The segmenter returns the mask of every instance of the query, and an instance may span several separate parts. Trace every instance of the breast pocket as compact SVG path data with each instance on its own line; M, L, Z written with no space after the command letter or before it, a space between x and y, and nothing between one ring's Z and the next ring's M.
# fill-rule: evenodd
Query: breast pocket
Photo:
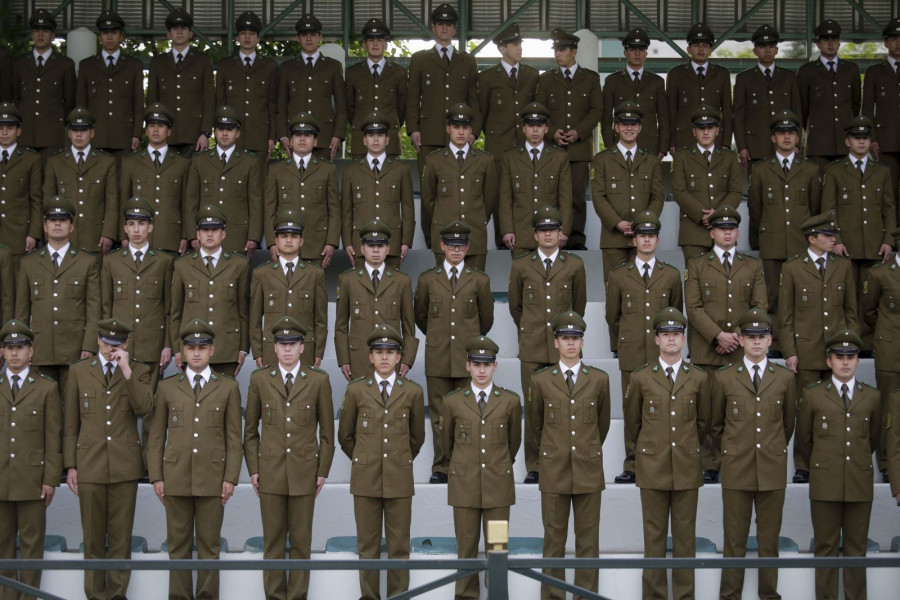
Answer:
M504 445L508 443L508 422L504 419L492 419L493 444L502 444Z
M353 186L352 192L353 200L353 204L364 204L369 203L370 198L369 197L366 185L358 184Z
M27 411L24 426L26 431L39 431L43 430L44 420L44 411L42 407L41 408L37 408Z
M814 436L823 438L832 437L835 433L835 428L836 424L833 417L821 416L816 420L814 428Z
M183 286L184 290L184 298L186 303L196 303L200 301L201 291L199 281L189 280L184 282Z
M68 282L66 286L66 297L71 300L80 300L85 297L86 283L84 280L78 279L80 280L73 280Z
M354 320L364 320L370 318L371 314L367 302L359 299L354 299L354 300L350 308L350 317Z
M687 400L682 400L681 403L682 421L695 421L697 417L697 409L695 401L692 399Z
M264 313L276 313L279 315L283 314L281 298L281 293L277 290L266 292L266 297L264 303Z
M569 282L562 283L557 284L557 297L556 306L565 306L567 307L571 304L572 292Z
M282 420L279 414L279 408L277 404L266 402L262 408L262 419L264 424L269 425L273 425L278 423Z
M783 403L780 399L778 400L770 400L769 405L769 421L778 421L782 420L783 416Z
M657 399L650 398L645 400L643 407L643 419L649 421L655 421L659 420L662 407L662 402Z
M868 439L870 436L870 415L862 415L857 418L858 437L862 439Z
M83 392L79 399L80 403L79 408L81 414L86 415L94 414L96 411L96 398L94 392Z
M149 299L162 299L164 282L153 279L145 282L143 288L145 296Z
M368 410L360 410L357 419L357 429L356 433L359 435L365 435L372 434L375 429L375 425L373 422L373 414Z
M215 405L207 407L207 427L212 428L222 428L224 425L225 410L224 405Z
M593 398L588 400L584 400L582 404L583 416L582 423L591 424L596 423L598 419L597 412L597 401Z
M184 426L184 409L180 406L173 405L169 407L169 415L167 420L169 428L180 428Z
M742 421L746 419L746 410L744 400L731 400L728 405L726 411L726 419L733 421Z
M621 305L623 314L633 314L638 312L640 306L639 302L639 298L635 296L630 293L625 293Z
M402 410L398 412L397 419L395 426L399 427L399 432L404 434L409 433L409 414L407 410Z
M456 423L454 435L455 443L460 444L471 444L472 430L471 420L464 419L456 420Z
M30 289L31 289L30 296L32 302L36 301L40 301L45 299L47 295L46 288L45 284L41 283L42 282L32 281Z

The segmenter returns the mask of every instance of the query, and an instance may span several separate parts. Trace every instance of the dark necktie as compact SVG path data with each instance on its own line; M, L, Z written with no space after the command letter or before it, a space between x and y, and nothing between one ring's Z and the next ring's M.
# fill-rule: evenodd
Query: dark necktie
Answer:
M836 74L835 65L834 61L829 61L827 62L829 74L833 77Z
M547 277L548 278L549 278L551 269L552 267L552 261L549 257L544 259L545 269L545 273Z
M388 384L390 383L386 380L382 380L380 384L381 388L381 396L384 404L387 405L389 401Z
M294 264L292 261L288 261L285 266L286 266L286 280L290 285L294 272Z
M181 69L183 65L183 55L179 52L176 56L176 66L177 70Z
M730 252L726 250L723 254L723 266L725 270L726 274L730 276L731 272L731 268L732 264L730 258Z
M455 291L455 288L458 282L458 271L455 266L451 267L449 280L451 286L451 290Z
M4 149L2 152L2 159L0 159L1 162L2 160L2 164L5 168L8 162L9 156L8 150Z
M60 256L58 252L53 252L51 256L55 271L56 270L58 270L59 266L59 262Z
M44 59L42 55L37 56L37 68L38 74L42 74L43 69L44 65Z
M108 66L108 71L112 71L115 65L113 56L108 56L107 59L108 63L107 68Z
M194 377L194 382L193 391L196 399L198 399L200 395L202 388L201 384L202 380L202 375L196 374Z
M203 259L206 261L206 267L209 274L212 275L214 268L213 260L213 256L207 256Z
M857 169L861 177L864 172L863 169L863 162L860 158L855 161L856 170Z
M703 84L705 80L705 68L701 66L699 66L696 70L701 85L704 85Z
M711 164L711 152L708 150L704 150L703 155L703 156L709 166L710 162Z
M154 161L154 165L158 171L161 166L161 153L158 149L153 151Z
M533 148L531 149L533 169L536 171L538 166L539 156L539 152L537 148Z
M478 395L479 397L478 404L481 415L483 416L484 412L486 408L486 395L484 391L480 391Z
M639 72L635 71L633 73L633 83L635 88L639 86L640 80L640 76Z
M374 173L376 177L379 175L380 171L379 162L378 158L374 158L372 161L372 168Z
M289 396L291 392L293 383L293 373L286 373L285 380L284 384L287 396Z
M571 70L567 68L567 69L564 70L564 74L567 86L568 85L570 85L572 80L571 74Z
M650 265L646 263L643 266L643 273L642 278L644 282L646 287L648 287L650 282Z
M817 263L818 267L819 274L824 278L825 272L825 261L824 257L818 257L815 262Z
M77 154L77 165L80 170L84 167L84 152L80 150Z
M307 57L306 61L307 65L308 70L312 70L314 66L313 58L311 57Z
M628 169L631 170L633 166L632 154L630 150L628 150L627 152L626 150L625 162Z
M246 56L244 60L246 70L248 71L250 70L252 66L252 62L250 57Z
M464 166L465 160L465 156L463 150L458 150L457 153L457 159L461 170Z
M107 387L109 387L114 370L112 362L107 362L106 367L105 378Z
M665 369L666 376L670 386L670 389L674 388L674 372L673 368L670 366Z
M448 49L445 47L441 49L443 65L447 68L449 68L451 61L448 53Z
M893 64L893 69L895 73L895 75L900 75L900 62L895 61Z
M759 369L759 365L753 365L754 373L752 380L753 386L754 386L754 390L758 392L761 381Z
M772 77L770 68L766 68L764 71L764 75L768 84L771 84Z
M379 286L380 281L379 274L379 269L374 269L372 275L372 282L374 290L377 293Z
M227 162L227 156L226 152L222 152L221 156L221 160L223 167L226 166Z
M379 65L377 64L373 64L372 67L373 80L378 81L379 77L378 68L379 70Z
M17 374L12 376L12 384L11 391L13 399L15 400L18 392L20 388L19 382L21 377Z
M305 172L305 163L304 159L301 158L298 162L298 169L301 175L302 176Z
M844 405L845 411L849 411L851 401L849 397L849 388L845 382L841 387L841 395Z
M137 269L140 269L142 258L143 252L141 251L136 251L134 257L135 265Z
M517 68L513 66L510 70L509 76L510 80L511 83L514 88L516 87L517 79Z
M568 390L570 397L573 393L575 384L573 377L573 372L571 369L567 369L565 373L565 379Z
M783 162L783 171L785 176L789 176L790 167L790 163L788 159L784 157Z

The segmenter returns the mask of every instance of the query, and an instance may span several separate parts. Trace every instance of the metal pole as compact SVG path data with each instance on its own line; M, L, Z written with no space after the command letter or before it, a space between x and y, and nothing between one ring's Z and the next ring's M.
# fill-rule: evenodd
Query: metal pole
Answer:
M576 24L575 31L579 30L584 29L584 8L582 0L576 0L575 4L576 14Z
M223 45L227 48L229 48L233 45L235 33L234 29L235 25L235 7L234 0L226 0L226 38Z
M806 12L806 56L808 60L812 54L812 41L814 24L813 23L815 4L814 0L806 0L807 11Z
M349 55L349 52L351 40L351 31L353 23L353 5L352 0L343 0L343 17L342 21L343 35L343 42L345 54Z
M458 28L459 46L460 50L465 51L468 38L468 20L469 16L470 0L459 0L459 24Z
M10 0L0 0L0 36L10 33L12 29L11 25L12 21L12 16L10 6Z

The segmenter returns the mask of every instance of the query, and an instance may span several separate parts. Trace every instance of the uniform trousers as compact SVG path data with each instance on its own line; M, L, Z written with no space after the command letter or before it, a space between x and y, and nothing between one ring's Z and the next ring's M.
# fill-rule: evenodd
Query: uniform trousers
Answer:
M877 447L876 458L878 468L882 471L888 470L887 464L886 445L887 441L886 430L887 418L884 416L888 414L888 399L892 392L900 388L900 373L891 371L880 370L876 369L876 381L877 387L880 393L880 413L882 416L882 425L879 442Z
M750 528L751 516L755 504L756 512L756 522L759 557L778 557L779 553L778 547L785 495L785 489L763 491L736 490L722 488L723 503L724 557L744 557ZM720 600L741 600L744 581L744 569L723 569L720 586ZM760 600L780 600L781 596L777 593L778 569L759 569L758 574L758 596Z
M196 545L198 559L219 559L221 534L224 511L221 496L173 496L165 495L165 502L167 538L168 551L170 559L191 559L196 528ZM193 594L192 571L171 571L169 581L169 600L202 600L217 599L219 595L219 571L198 571L197 576L196 594Z
M777 313L780 287L781 274L785 259L762 259L764 281L765 281L768 306L768 314L770 318L773 340L770 350L775 351L780 350Z
M886 166L890 169L895 201L898 197L898 184L900 184L900 152L888 152L880 151L877 161ZM898 217L900 217L900 208L898 208Z
M533 374L537 371L549 366L554 363L542 363L525 361L520 359L520 372L524 406L524 453L527 472L539 472L540 442L540 417L536 406L531 399L530 384ZM520 348L527 350L529 340L520 340Z
M387 256L384 261L384 265L388 267L393 270L399 269L401 265L401 260L399 255L395 256ZM364 262L364 259L361 261Z
M705 471L710 470L719 471L721 464L721 452L714 442L711 434L707 434L701 441L700 453L701 459L701 468ZM692 363L705 371L711 378L713 373L721 367L721 365L704 365ZM740 361L742 356L741 351L736 351L730 355L735 356L735 360Z
M507 248L502 239L504 233L500 231L499 210L499 201L494 198L494 207L492 213L489 215L493 225L495 248L502 250ZM501 162L499 154L495 155L494 166L495 172L498 176L501 172Z
M541 496L544 533L543 557L565 557L570 509L574 512L575 549L577 558L597 558L599 554L599 527L602 492L575 494L558 494L542 492ZM576 569L575 574L574 585L596 592L598 588L598 571L594 569ZM552 588L544 584L541 590L541 600L565 600L567 594L559 588ZM544 569L545 574L565 581L565 571L561 569ZM573 600L580 600L580 596L575 595Z
M149 432L153 417L153 409L149 413L140 418L141 424L141 436L142 444L141 451L143 468L145 472L147 471L146 460L146 454L149 437ZM155 396L160 377L158 359L153 361L147 361L151 367L150 372L150 384L152 392Z
M312 151L312 155L320 159L331 161L332 159L330 147L326 147L322 148L316 148ZM335 155L336 158L341 158L341 149L339 148ZM330 143L330 140L327 141Z
M685 269L690 259L700 255L710 252L712 246L691 245L688 244L680 246L683 254L684 263Z
M454 527L458 548L458 559L477 558L481 534L484 531L485 543L487 545L487 529L489 521L509 521L510 506L487 508L453 507ZM475 574L457 581L455 589L455 600L477 600L480 596L479 575Z
M137 480L106 484L78 482L80 514L83 528L84 548L84 558L89 559L127 559L131 557L132 532L136 505ZM84 571L84 591L88 600L126 599L131 571Z
M854 259L850 259L852 275L857 295L861 294L865 283L868 279L872 267L880 262L879 260L864 259L860 260ZM858 301L858 313L857 318L860 329L860 336L863 343L862 350L867 351L873 350L873 331L865 322L863 316L863 303Z
M843 556L865 556L867 543L872 502L850 502L810 500L812 522L815 541L814 556L839 556L842 540ZM845 600L865 600L867 593L866 569L862 568L845 568L843 572L843 588ZM835 600L839 599L838 580L838 568L816 569L815 578L816 600Z
M357 530L357 538L358 554L360 559L380 559L381 537L383 524L389 559L409 559L410 549L411 497L385 498L354 495L354 511ZM360 570L359 575L361 594L360 600L380 600L380 572L372 570ZM409 572L405 570L390 570L387 575L387 595L392 596L407 590L409 586Z
M294 559L310 559L315 494L295 495L269 494L259 493L264 539L264 559L284 559L288 538L290 542L289 558ZM309 584L309 570L294 570L289 573L285 571L265 571L263 575L266 599L271 600L306 600Z
M454 378L446 377L426 376L428 399L428 409L432 430L434 455L432 469L432 473L447 473L449 464L449 458L443 448L441 442L440 430L443 399L449 392L467 386L471 380L469 377Z
M796 380L796 387L799 393L803 391L808 385L831 377L831 370L803 370L799 368L795 376ZM800 470L809 471L808 463L795 446L793 454L795 469ZM798 397L798 413L799 411L799 395Z
M570 165L572 185L572 228L565 247L570 249L580 245L585 245L586 239L585 230L587 209L586 201L587 184L591 161L570 161Z
M67 365L34 365L40 374L51 378L57 382L60 398L64 398L64 392L68 377L69 367L71 365L65 364Z
M486 254L467 254L465 257L465 265L470 266L481 271L485 271L486 259ZM442 266L445 259L443 252L434 252L436 266Z
M0 557L7 559L16 559L16 535L19 534L19 559L43 559L46 524L46 509L44 499L24 501L0 501ZM23 570L17 573L13 571L0 571L0 575L14 579L38 589L41 581L41 571L27 571ZM27 597L6 586L0 588L0 600L11 600Z
M238 363L234 361L235 362L213 363L209 365L212 371L218 374L233 378L234 378ZM248 360L245 365L252 370L254 368L253 364ZM249 355L245 358L249 359Z
M636 438L634 435L634 423L629 423L626 416L624 438L625 458L623 462L623 471L635 472L635 454ZM623 414L626 415L632 414L628 407L633 400L629 399L628 389L630 384L631 371L620 371L621 379Z
M601 248L604 284L608 283L609 274L618 266L622 264L633 260L636 255L636 250L633 246L628 248Z
M641 497L643 520L644 558L664 558L666 554L666 543L670 517L673 542L673 557L694 557L696 548L695 538L698 489L678 490L658 490L641 488ZM642 577L642 600L668 600L668 583L665 569L644 569ZM694 586L694 571L690 569L673 569L672 577L673 585L673 600L691 600L695 599Z

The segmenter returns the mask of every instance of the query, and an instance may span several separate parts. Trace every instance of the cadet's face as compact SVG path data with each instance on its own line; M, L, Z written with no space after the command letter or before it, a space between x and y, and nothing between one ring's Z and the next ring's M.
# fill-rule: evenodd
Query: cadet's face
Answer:
M259 42L259 33L249 29L238 32L237 39L241 50L248 54L255 50Z
M79 130L67 129L68 138L73 146L78 150L82 150L87 147L87 146L93 138L96 131L92 128L87 130Z
M315 147L316 141L316 136L310 133L294 133L291 137L291 147L293 154L304 157L311 153Z
M446 130L450 137L450 142L459 147L463 147L468 142L469 138L472 133L472 129L471 125L447 124Z
M303 244L303 237L298 233L278 233L276 236L276 245L278 249L279 255L289 260L296 257L298 255Z
M114 53L120 46L124 38L123 33L119 30L104 30L99 33L98 38L103 49L110 54Z
M826 362L836 379L844 383L848 382L854 376L859 364L859 354L849 355L827 354Z
M436 41L442 45L446 46L447 44L451 43L457 32L457 28L455 24L446 22L438 22L432 25L432 31Z
M654 254L659 244L659 238L657 234L643 233L637 233L632 237L632 242L639 254L643 256L650 256Z
M568 68L573 66L576 62L577 48L569 47L567 47L554 49L554 57L557 65L563 68Z
M189 367L196 372L203 371L209 363L214 353L214 349L213 345L192 345L184 344L182 351L183 358Z
M703 65L709 58L712 51L712 46L707 42L696 42L688 45L687 50L688 53L694 62Z
M885 46L887 50L889 55L896 60L900 58L900 36L893 36L885 39Z
M389 136L384 133L366 133L363 141L367 151L374 156L378 156L383 153L389 141Z
M861 137L849 136L845 138L845 144L853 155L858 158L864 157L868 154L871 144L871 139L868 137Z
M68 219L56 218L44 219L43 227L45 234L50 241L64 244L68 239L74 230L74 226L72 221Z
M303 51L310 55L315 53L321 43L322 35L320 32L303 32L297 36L297 39L300 44Z
M816 45L822 56L828 59L834 58L837 54L841 45L840 39L830 38L828 39L823 39L815 42Z
M699 126L695 125L692 129L697 143L706 149L710 148L715 143L715 139L719 132L719 127L714 125L709 125Z
M821 253L832 252L835 244L835 236L830 234L819 233L814 236L808 236L807 238L811 247Z
M740 335L740 343L747 358L753 362L759 362L765 357L772 342L772 337L770 334L760 335L752 334L754 335Z
M232 147L240 136L240 129L233 127L224 128L216 127L214 133L218 150L226 150Z
M540 230L536 230L534 234L535 239L541 249L548 253L552 253L552 251L558 247L561 231L560 229L542 229Z
M672 331L656 332L655 340L660 349L661 354L671 356L680 355L685 341L685 336L683 332Z
M799 144L800 138L799 132L795 131L776 131L771 137L772 142L778 151L784 154L789 154L795 150Z
M150 234L153 230L153 225L151 221L140 219L128 219L125 223L124 231L130 243L137 247L142 247L148 239Z
M583 346L583 337L579 336L559 335L554 338L554 345L558 350L562 358L569 360L574 360L579 357Z
M193 37L193 32L190 28L182 26L177 26L169 29L167 33L167 38L171 41L173 46L177 49L181 49L188 45Z
M710 236L716 245L723 249L730 250L736 246L739 236L739 229L735 227L730 228L716 227L710 228Z
M299 342L275 342L274 346L276 355L280 365L286 368L286 370L292 370L295 365L299 362L304 348L304 344Z
M767 44L763 45L758 45L754 46L753 51L754 55L758 58L759 62L765 67L771 66L774 62L775 57L778 53L778 48L777 44Z
M401 360L401 352L395 349L376 348L369 351L369 360L373 365L375 370L382 378L386 378L395 371Z
M167 125L159 123L149 123L146 128L146 132L150 145L156 147L160 147L166 144L171 132L170 128Z
M535 124L527 123L523 125L523 129L526 139L534 146L538 146L548 133L550 129L546 123Z
M43 53L50 48L55 33L49 29L43 28L34 28L31 32L31 36L35 50Z
M492 380L494 374L498 367L497 361L487 362L474 362L466 361L466 368L475 384L480 387L486 387Z
M457 244L447 244L441 240L441 249L443 252L446 260L452 265L457 265L464 260L467 251L469 247L469 243L461 245Z
M364 45L367 55L373 62L378 62L385 55L387 44L387 40L383 38L366 38Z
M628 66L635 70L639 70L644 64L648 54L647 49L634 47L629 47L624 50L624 54Z
M201 248L209 253L213 253L220 247L226 236L226 232L224 228L197 228L197 238Z
M0 146L9 147L16 142L21 133L21 128L16 125L10 124L0 124Z
M3 346L2 350L2 354L10 371L15 374L20 372L30 363L33 353L33 347L29 344L21 344L12 346Z
M126 342L120 345L114 345L108 344L102 341L98 335L98 341L99 351L108 362L114 360L113 353L116 349L120 349L124 350L127 348L128 342Z
M522 55L522 45L521 41L512 41L497 47L502 57L510 64L515 64L521 61Z
M628 145L633 144L636 140L642 128L641 124L637 123L623 123L615 122L614 128L619 136L620 141Z
M361 245L361 250L365 260L368 263L372 266L379 266L383 263L389 252L389 245L385 244L371 244L365 243Z

